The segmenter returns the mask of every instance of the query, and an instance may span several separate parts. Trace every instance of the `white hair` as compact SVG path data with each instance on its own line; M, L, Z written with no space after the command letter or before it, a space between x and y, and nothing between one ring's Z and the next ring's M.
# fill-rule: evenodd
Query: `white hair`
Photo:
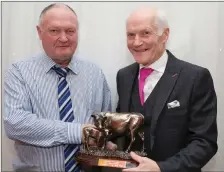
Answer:
M157 33L160 37L161 36L163 32L166 28L169 28L168 21L166 15L167 14L163 11L159 9L156 11L154 23L158 30Z

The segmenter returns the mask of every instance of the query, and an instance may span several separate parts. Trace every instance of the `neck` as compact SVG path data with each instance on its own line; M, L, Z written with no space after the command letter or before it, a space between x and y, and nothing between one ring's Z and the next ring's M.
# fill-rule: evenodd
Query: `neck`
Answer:
M63 67L67 67L71 60L72 59L62 60L58 59L54 59L55 63L56 63Z
M148 66L152 64L160 58L166 50L164 47L163 49L162 49L154 54L154 58L146 64L142 64L147 67Z
M165 48L163 49L160 50L162 51L159 51L156 55L154 60L153 63L159 59L164 53L166 51Z

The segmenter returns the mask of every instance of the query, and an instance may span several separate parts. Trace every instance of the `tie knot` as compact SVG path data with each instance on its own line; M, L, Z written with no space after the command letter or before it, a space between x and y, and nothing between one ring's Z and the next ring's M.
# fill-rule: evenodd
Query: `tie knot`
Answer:
M51 68L61 77L66 77L69 70L69 68L65 67L67 68L63 68L54 66L54 67Z
M153 69L151 68L143 68L141 69L140 70L140 78L144 80L153 72Z

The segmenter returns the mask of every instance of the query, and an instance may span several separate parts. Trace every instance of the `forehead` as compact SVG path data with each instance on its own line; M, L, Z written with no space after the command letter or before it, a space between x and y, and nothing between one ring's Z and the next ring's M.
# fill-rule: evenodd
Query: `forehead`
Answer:
M46 12L42 19L42 24L47 27L77 27L78 24L77 17L71 10L61 7L59 8L55 7Z
M127 21L126 26L127 31L134 31L147 30L145 29L149 30L153 30L157 28L155 26L154 23L154 17L152 16L136 15L132 15L134 16L129 17Z

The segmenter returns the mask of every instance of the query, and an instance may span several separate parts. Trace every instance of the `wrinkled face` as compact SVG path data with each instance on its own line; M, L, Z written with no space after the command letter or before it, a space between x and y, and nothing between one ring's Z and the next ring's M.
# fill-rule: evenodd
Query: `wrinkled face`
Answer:
M46 54L54 60L61 60L61 61L69 59L72 57L77 47L78 39L78 23L76 15L70 10L68 8L64 7L55 7L46 12L43 17L40 26L37 26L39 37L42 42L43 49L45 50Z
M152 63L156 60L157 60L160 55L161 51L164 51L165 43L167 40L168 35L167 35L169 31L168 30L164 31L162 35L160 36L158 32L158 28L154 25L154 22L152 17L132 16L132 17L128 19L126 27L127 33L127 45L129 50L132 54L135 59L136 62L140 64L147 65Z

